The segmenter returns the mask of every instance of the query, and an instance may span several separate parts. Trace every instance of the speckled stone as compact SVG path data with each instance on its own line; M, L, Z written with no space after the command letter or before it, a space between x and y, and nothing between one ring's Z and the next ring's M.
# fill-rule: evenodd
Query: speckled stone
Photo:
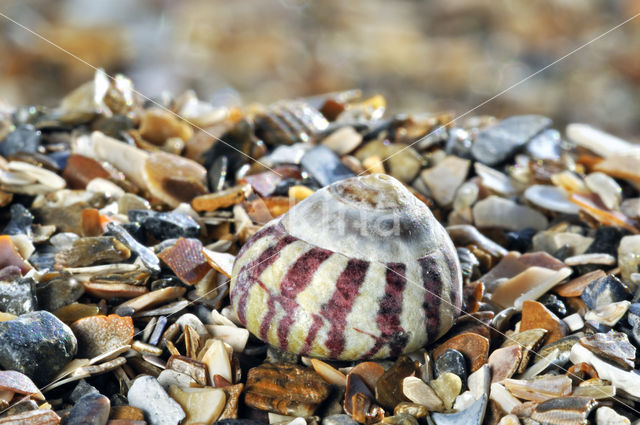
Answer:
M49 312L43 311L36 311L24 314L10 321L0 322L0 366L6 369L16 370L28 376L38 385L47 384L75 355L77 351L77 340L70 328Z
M123 317L113 314L108 316L94 316L83 318L73 323L71 327L77 338L79 343L79 355L89 358L91 358L120 347L131 344L134 332L133 320L129 317Z
M135 380L130 388L127 396L130 405L138 408L142 410L149 425L178 425L185 417L185 413L179 404L171 398L154 377L145 375L139 377Z
M0 311L13 314L18 315L34 311L37 307L37 300L35 294L35 282L29 278L21 278L10 282L0 282Z
M79 399L69 413L69 415L64 418L62 425L105 425L109 419L110 405L109 399L103 395L94 393L89 393Z

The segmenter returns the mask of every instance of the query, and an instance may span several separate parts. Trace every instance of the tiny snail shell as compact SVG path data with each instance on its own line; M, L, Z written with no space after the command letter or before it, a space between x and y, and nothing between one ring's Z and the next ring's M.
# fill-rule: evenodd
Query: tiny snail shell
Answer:
M268 223L243 245L234 263L230 293L231 304L241 322L261 340L287 351L322 358L348 360L395 357L403 353L412 352L446 333L454 322L461 308L462 280L460 267L454 246L446 232L427 207L394 178L380 173L343 180L321 189L289 210L286 214Z

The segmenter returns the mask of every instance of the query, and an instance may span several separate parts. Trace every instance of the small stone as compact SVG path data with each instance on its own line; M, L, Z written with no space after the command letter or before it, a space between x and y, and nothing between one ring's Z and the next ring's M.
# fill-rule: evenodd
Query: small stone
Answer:
M101 236L97 237L89 237L79 238L74 241L71 249L57 253L55 257L56 261L56 267L79 267L88 266L96 264L117 263L127 260L131 254L129 249L116 238L107 236Z
M349 415L343 414L337 414L331 415L326 417L322 419L322 425L355 425L359 424Z
M531 418L540 423L557 423L560 419L561 423L587 423L587 418L592 410L597 404L594 399L586 397L561 397L559 398L553 398L543 402L536 406Z
M38 385L46 385L75 355L78 347L76 338L70 328L50 313L45 311L36 311L24 314L10 321L0 322L0 366L6 369L15 370L25 374Z
M417 419L410 415L400 413L396 415L385 417L380 419L382 419L378 424L385 425L419 425Z
M0 235L0 270L10 266L15 266L19 268L21 273L26 274L31 268L31 267L20 254L17 248L9 235Z
M608 275L604 277L593 281L588 284L581 295L581 297L589 309L594 309L598 307L625 300L631 300L631 295L629 292L628 287L613 275Z
M144 110L141 119L139 131L142 138L156 145L162 145L168 139L172 137L178 137L185 141L189 140L193 135L193 131L189 124L181 120L170 111L154 107Z
M213 339L207 341L207 345L202 349L203 354L200 358L203 363L207 365L210 382L214 382L215 375L219 375L228 381L233 383L233 379L231 365L229 359L229 355L226 350L224 344L221 340Z
M457 425L461 424L470 425L481 425L483 422L488 402L488 396L484 394L472 404L464 410L454 413L445 414L443 413L432 413L431 418L435 425Z
M85 395L78 400L70 411L68 416L65 417L62 423L64 425L105 425L109 419L110 405L109 399L103 395L94 393L90 393Z
M0 156L7 158L18 153L35 153L40 145L41 141L41 132L37 130L31 125L23 125L19 126L5 137L0 143Z
M523 331L512 335L504 342L503 347L509 347L515 345L521 346L523 348L521 361L517 372L520 373L524 372L528 366L529 362L536 351L541 344L547 331L544 329L530 329L532 330Z
M552 129L548 129L543 131L529 141L526 146L526 152L533 158L537 160L559 160L562 153L562 138L559 131Z
M134 381L129 390L127 396L130 405L138 408L142 410L149 425L178 425L185 417L185 413L179 404L171 398L154 377L150 376L140 376Z
M599 269L594 271L584 274L573 279L566 283L557 286L553 288L554 292L563 297L579 297L590 283L607 276L602 270Z
M596 425L630 425L631 423L628 418L617 413L612 408L605 406L601 406L596 411Z
M120 347L126 346L131 344L134 333L134 327L131 317L122 317L115 314L107 316L92 316L81 319L73 323L71 327L79 342L79 355L90 358L95 357Z
M164 250L157 256L169 266L176 275L187 285L194 285L199 281L212 269L208 263L206 258L202 253L203 246L200 240L192 238L179 238L174 245Z
M345 126L335 131L323 139L322 144L330 149L340 156L345 155L355 150L362 142L363 138L361 134L356 131L352 126Z
M453 410L458 412L464 410L473 404L477 400L470 391L465 391L456 397L456 399L453 405Z
M384 368L379 364L375 362L368 361L359 363L351 369L350 374L355 374L359 376L366 384L374 392L378 380L385 372Z
M423 159L413 147L407 146L402 144L390 143L379 139L367 143L355 152L355 156L358 160L362 161L372 156L376 156L386 159L384 163L388 169L390 175L407 184L411 183L418 174L423 164Z
M492 401L496 403L497 407L504 412L511 412L515 408L523 404L511 394L502 384L496 383L492 383L489 396Z
M354 176L353 172L343 165L338 156L331 150L328 147L320 145L310 150L302 157L301 162L302 167L322 186L326 186L338 181Z
M318 359L311 359L311 364L314 369L327 383L342 386L346 386L346 377L343 373L324 362Z
M32 380L25 375L19 372L10 370L0 371L0 392L9 391L9 392L23 395L27 395L37 400L43 401L44 397L38 388L33 382Z
M508 347L498 348L492 352L488 359L488 364L491 370L491 383L499 383L515 374L519 367L522 359L522 348L518 345L513 345Z
M532 228L538 230L543 230L547 228L548 222L545 216L541 213L531 208L517 204L510 200L492 195L476 203L473 208L473 216L475 225L480 228L497 228L515 231L525 228Z
M36 410L32 410L0 418L0 425L56 425L60 423L60 418L54 411L47 409L38 409Z
M467 381L467 370L465 356L460 352L453 349L448 349L437 358L435 362L434 377L436 378L442 374L448 372L453 373L460 377L463 383Z
M633 369L636 355L636 349L629 341L627 335L621 332L614 332L612 333L597 333L580 338L580 343L597 354L615 363L628 370Z
M448 206L453 202L455 194L458 188L465 181L470 165L470 161L454 156L448 156L438 163L435 167L423 170L420 175L421 178L427 186L436 202L443 207Z
M345 412L352 415L356 420L359 416L366 415L366 414L371 403L375 397L373 393L359 376L350 372L347 376L343 404Z
M169 392L169 388L173 385L180 387L190 387L197 382L190 376L184 373L169 369L166 369L161 372L157 378L158 381L165 390Z
M145 231L154 238L160 241L168 239L181 237L188 238L192 237L197 238L200 234L200 225L189 215L173 211L171 212L158 212L147 210L129 210L127 214L131 222L136 222L140 223Z
M244 384L240 383L235 385L228 385L222 388L225 393L226 397L226 404L219 418L219 419L234 418L238 417L238 407L240 400L240 398L244 388Z
M519 425L521 424L520 419L516 416L512 414L508 414L510 415L503 416L500 420L497 425Z
M530 379L535 377L539 375L543 372L547 370L553 365L557 362L560 355L560 350L556 348L548 354L535 362L533 365L526 370L520 376L521 379ZM564 361L560 362L564 364Z
M394 409L394 415L405 414L412 416L419 419L425 417L429 413L429 409L426 406L418 404L406 402L402 402L397 405Z
M564 214L575 215L579 214L580 208L570 201L568 193L563 189L559 187L550 185L532 185L527 188L524 193L524 197L533 204L543 209Z
M585 321L590 322L594 322L611 327L615 326L618 322L627 312L631 303L628 301L619 301L621 302L616 302L606 305L602 305L593 310L588 311L585 315Z
M405 396L414 403L424 406L430 411L440 411L444 409L444 405L443 402L433 389L423 381L416 377L411 376L404 378L402 384L402 391Z
M34 217L29 210L25 208L22 204L15 203L10 206L10 212L11 216L10 220L6 225L2 233L9 235L16 235L23 234L30 237L32 232L31 227L34 221Z
M521 115L519 116L513 116L503 120L498 123L483 130L478 133L471 148L471 153L476 160L490 166L494 166L508 159L519 149L526 144L533 138L551 125L551 120L546 117L535 115Z
M160 261L153 251L136 240L124 227L113 222L109 222L107 225L107 230L117 238L123 244L128 247L130 251L136 253L146 268L153 273L160 273Z
M520 399L541 402L553 398L567 396L571 394L572 386L572 381L567 375L545 375L526 380L518 379L505 379L502 384L515 396Z
M522 317L520 327L520 331L541 328L547 330L545 338L545 343L552 343L565 336L568 331L567 325L541 303L534 301L524 301L522 309Z
M584 177L584 182L588 189L597 194L604 205L609 209L613 210L618 209L622 198L622 189L618 183L612 178L601 172L593 172Z
M506 249L485 236L473 226L469 225L456 225L452 226L448 226L446 230L456 246L475 245L487 252L491 255L497 257L502 257L508 254Z
M489 364L485 364L476 371L470 374L467 381L467 385L469 389L472 393L476 399L480 398L482 394L488 394L490 390L490 386L492 377L491 369Z
M376 382L375 391L376 399L382 407L391 410L399 403L406 400L402 392L402 383L404 379L409 376L416 375L418 371L414 362L408 356L400 356L397 360Z
M637 273L638 269L638 265L640 265L640 235L632 235L630 236L623 236L617 250L618 260L618 264L620 268L622 279L625 283L632 284L631 273ZM633 284L634 289L637 285Z
M69 397L69 399L75 403L77 403L79 399L86 395L90 393L101 394L96 388L89 384L83 379L81 379L76 386Z
M295 365L285 364L273 364L265 363L248 371L245 395L245 402L247 406L260 410L264 410L285 415L302 416L309 416L313 414L320 403L329 396L329 385L312 370Z
M215 388L181 388L176 386L172 386L169 392L170 396L181 405L186 415L184 424L191 423L199 423L210 424L217 420L221 414L224 408L226 400L225 392L221 389Z
M584 322L582 318L579 313L575 313L563 318L563 320L568 327L571 332L575 332L579 330L584 328Z
M437 395L442 401L446 410L451 409L456 398L459 395L462 388L462 382L457 375L450 373L445 373L435 380L431 381L430 385Z
M35 291L35 283L33 279L29 278L21 278L10 282L0 282L0 311L16 315L19 315L33 311L38 307Z
M432 356L436 362L441 355L448 349L453 349L458 351L464 355L469 362L470 368L470 372L474 372L479 369L482 365L487 363L489 348L489 343L488 339L478 334L469 332L464 332L449 339L441 344L433 351Z
M152 307L157 305L161 305L181 297L186 292L186 288L177 286L171 286L150 292L127 301L116 307L115 311L117 314L121 310L130 310L133 312L138 312Z
M144 416L143 412L139 409L131 406L112 406L110 413L110 420L121 420L142 421L144 420Z
M46 282L41 282L37 288L37 296L40 307L49 311L53 311L77 301L85 292L84 287L79 281L72 277L68 276L62 276Z

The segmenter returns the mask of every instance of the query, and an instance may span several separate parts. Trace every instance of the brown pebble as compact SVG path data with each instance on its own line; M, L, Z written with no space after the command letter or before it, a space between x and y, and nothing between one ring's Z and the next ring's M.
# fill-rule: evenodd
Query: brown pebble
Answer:
M245 184L214 193L198 196L194 198L191 202L192 207L198 212L209 211L215 211L222 208L226 208L240 203L244 201L251 189L251 185Z
M158 257L165 262L178 277L185 283L189 285L194 285L199 281L212 269L208 263L206 258L202 253L203 245L199 240L195 239L179 238L175 244L159 253Z
M520 326L520 331L541 328L547 330L545 341L546 344L552 343L565 336L568 331L567 325L552 312L539 302L527 300L523 302L522 313L522 318Z
M454 349L459 351L466 357L469 362L470 368L470 373L474 372L487 362L489 350L489 340L478 334L469 332L465 332L449 339L435 349L432 354L434 361L448 349Z
M146 286L140 286L121 283L105 283L83 282L83 285L86 293L98 298L109 300L114 299L128 299L137 297L148 293L148 290Z
M244 388L244 384L240 383L239 384L226 386L222 388L226 395L227 399L225 407L220 416L217 420L228 419L233 419L237 418L238 414L238 406L241 393Z
M39 409L25 412L18 414L2 418L0 418L0 425L56 425L60 423L60 417L54 412L50 410Z
M491 370L491 383L499 383L505 379L510 378L514 375L518 368L522 359L522 348L518 345L511 345L513 346L499 348L492 352L488 359L488 363Z
M281 364L266 363L249 370L247 378L245 396L245 404L255 409L292 416L312 416L318 405L328 397L330 387L314 370L291 364Z
M144 416L143 412L139 408L131 406L112 406L109 415L109 419L116 420L116 419L123 420L128 420L139 421L144 420Z
M85 208L82 212L82 232L83 236L88 237L100 236L103 232L102 231L100 220L100 214L98 210L94 208Z
M414 362L408 356L400 356L390 368L386 370L382 376L377 380L375 388L375 397L379 404L386 409L391 410L399 403L405 401L410 401L403 395L402 384L405 377L418 375L419 371Z
M587 363L581 362L582 363L577 363L571 366L567 369L567 376L573 380L575 385L590 379L596 379L600 377L597 372L592 366Z
M29 377L17 371L9 370L4 371L0 371L0 391L10 391L14 393L28 395L34 398L34 399L43 401L44 397L38 388Z
M378 380L384 373L384 368L377 363L373 362L361 362L351 369L350 374L355 374L359 376L364 382L371 391L374 391L376 384Z
M605 272L601 270L595 270L575 278L566 283L554 287L553 291L557 294L563 297L579 297L587 286L592 282L606 276Z
M68 158L66 166L62 174L62 176L67 182L70 188L75 189L85 189L88 183L95 178L102 178L106 179L110 177L109 172L96 160L82 155L72 154Z
M133 338L134 328L131 317L123 317L113 314L106 316L94 316L88 317L78 320L71 325L71 328L78 339L79 355L91 358L126 345L130 345Z

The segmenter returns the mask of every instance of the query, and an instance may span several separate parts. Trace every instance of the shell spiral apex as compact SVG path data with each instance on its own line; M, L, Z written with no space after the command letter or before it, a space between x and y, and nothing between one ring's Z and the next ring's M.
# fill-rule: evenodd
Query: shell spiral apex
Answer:
M407 190L402 183L387 175L375 174L343 180L323 188L289 210L285 215L268 223L243 246L234 263L230 295L232 306L243 324L260 339L284 350L316 357L347 360L394 357L413 351L443 335L453 324L461 308L462 280L456 251L447 233L428 208Z

